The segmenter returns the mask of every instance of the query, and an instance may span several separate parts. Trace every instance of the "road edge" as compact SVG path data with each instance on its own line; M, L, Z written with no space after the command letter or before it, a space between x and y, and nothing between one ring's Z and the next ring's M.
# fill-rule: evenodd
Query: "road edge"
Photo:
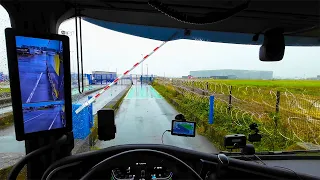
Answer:
M14 121L13 113L11 112L6 112L8 113L4 113L0 115L0 130L4 129L12 125L13 125ZM102 88L98 88L91 90L87 91L82 94L77 94L72 96L74 99L74 97L81 98L87 95L100 90L104 88L105 87L100 87ZM12 99L10 98L9 98L10 100Z
M97 115L98 114L94 115L94 124L90 131L92 131L91 132L88 137L84 140L75 140L75 147L72 151L72 154L76 154L86 152L91 150L95 150L98 148L94 147L98 139L98 130L97 119ZM115 112L116 114L118 110L125 96L126 96L132 85L128 85L127 87L104 106L104 108L111 108L115 110Z

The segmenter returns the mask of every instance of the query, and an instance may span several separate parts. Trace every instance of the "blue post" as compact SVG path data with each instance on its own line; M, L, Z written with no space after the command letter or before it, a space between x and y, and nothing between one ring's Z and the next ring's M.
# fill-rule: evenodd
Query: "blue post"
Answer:
M209 101L209 107L210 105L209 110L209 124L213 124L214 120L214 96L210 96Z
M89 127L92 128L93 126L93 122L94 124L93 119L94 119L93 116L93 104L92 103L88 106L88 110L89 122ZM92 97L93 96L88 96L88 100L90 100Z
M73 130L74 138L77 139L85 139L90 133L90 128L88 112L88 107L76 115L75 110L81 106L81 104L72 104L73 113L72 116L73 126Z

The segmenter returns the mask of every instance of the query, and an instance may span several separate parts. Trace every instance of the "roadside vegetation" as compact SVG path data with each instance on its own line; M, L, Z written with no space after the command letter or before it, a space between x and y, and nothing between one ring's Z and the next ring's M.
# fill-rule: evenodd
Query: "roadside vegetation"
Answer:
M10 92L10 88L0 88L0 93L6 93Z
M167 79L158 79L153 83L153 87L170 103L179 111L185 114L188 119L197 122L197 129L198 133L205 136L209 139L221 150L225 150L223 143L224 135L237 133L246 135L253 133L249 128L250 123L257 123L263 137L261 142L254 143L257 151L295 150L304 149L296 144L299 142L309 142L317 145L320 141L320 110L317 103L320 99L320 95L316 95L316 91L320 89L320 84L315 81L303 81L300 85L298 81L273 81L233 80L182 80L174 79L171 81ZM214 114L214 124L210 125L208 122L209 112L209 95L215 95ZM280 97L277 111L277 91L279 91ZM231 98L231 103L228 99Z

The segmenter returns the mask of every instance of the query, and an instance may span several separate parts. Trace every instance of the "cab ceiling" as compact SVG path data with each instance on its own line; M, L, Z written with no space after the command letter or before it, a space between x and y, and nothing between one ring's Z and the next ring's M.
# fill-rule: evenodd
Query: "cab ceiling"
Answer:
M215 23L202 25L185 23L168 16L149 5L147 0L119 0L115 1L101 0L91 0L89 1L77 1L77 5L81 10L82 15L91 18L113 22L131 24L153 26L163 27L182 28L213 31L248 33L254 34L258 33L262 33L266 30L271 28L280 27L284 28L285 34L295 36L316 37L320 37L320 5L319 1L303 0L269 0L265 1L259 0L250 0L248 8L224 20ZM207 0L158 0L172 9L190 16L201 17L210 12L225 12L245 2L244 0L225 1ZM69 2L74 4L74 0Z

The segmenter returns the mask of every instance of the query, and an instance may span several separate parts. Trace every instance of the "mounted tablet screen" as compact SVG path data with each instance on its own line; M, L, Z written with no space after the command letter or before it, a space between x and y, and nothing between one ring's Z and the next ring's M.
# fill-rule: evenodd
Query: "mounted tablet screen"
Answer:
M171 134L174 135L190 137L195 137L195 132L196 124L195 122L183 121L177 120L173 120L172 123Z
M10 80L10 85L13 90L11 93L12 97L15 125L17 140L25 139L28 134L37 135L38 132L46 133L47 132L54 132L71 130L72 126L71 113L71 90L67 90L71 88L70 77L70 68L69 47L64 47L69 45L68 37L52 34L43 36L37 35L27 35L17 33L10 29L6 30L7 42L8 60ZM10 42L10 39L15 42Z
M63 66L63 49L61 41L29 37L16 36L16 48L18 63L19 74L22 104L24 127L24 132L29 133L54 129L65 127L66 123L64 122L65 118L64 106L65 106L64 92L63 79L64 75Z

